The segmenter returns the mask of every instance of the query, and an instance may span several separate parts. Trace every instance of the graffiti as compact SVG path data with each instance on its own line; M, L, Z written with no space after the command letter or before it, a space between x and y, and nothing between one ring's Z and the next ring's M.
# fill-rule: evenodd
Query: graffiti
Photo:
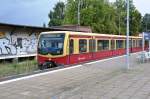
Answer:
M14 45L11 44L9 39L5 38L1 38L0 41L0 47L1 51L0 49L0 55L5 55L9 54L12 55L17 54L17 51Z
M27 54L36 53L37 39L36 35L34 34L36 33L32 33L30 36L28 33L12 33L14 34L9 33L5 33L5 36L0 38L0 55L16 55Z

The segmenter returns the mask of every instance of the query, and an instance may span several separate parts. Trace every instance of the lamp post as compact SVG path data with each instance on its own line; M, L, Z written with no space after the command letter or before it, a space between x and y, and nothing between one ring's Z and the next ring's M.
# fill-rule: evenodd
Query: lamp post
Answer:
M127 0L127 22L126 26L127 24L126 33L126 61L127 69L131 68L130 67L129 58L129 0Z
M77 28L78 26L77 31L79 31L80 23L80 8L81 2L82 1L78 0L78 10L77 15L78 13L77 18L78 23Z
M82 1L78 0L78 26L80 26L80 8L81 2Z
M117 8L118 18L119 23L118 21L118 30L119 34L118 32L119 36L121 31L119 30L121 30L120 25L120 19L121 21L120 12L121 14L120 10L120 6L118 2L120 1L118 0L116 0L117 4Z

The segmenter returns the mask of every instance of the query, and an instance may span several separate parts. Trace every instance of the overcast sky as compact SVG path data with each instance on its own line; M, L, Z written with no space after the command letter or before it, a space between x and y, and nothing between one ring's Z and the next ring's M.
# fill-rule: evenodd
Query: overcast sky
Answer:
M6 0L1 0L0 7L0 22L5 23L18 24L27 25L38 26L42 26L44 22L47 24L49 20L48 18L48 14L49 12L59 0ZM137 8L142 14L143 16L146 13L150 13L150 0L133 0L134 3ZM64 0L60 0L61 1L66 1ZM114 0L109 0L112 1L116 1Z

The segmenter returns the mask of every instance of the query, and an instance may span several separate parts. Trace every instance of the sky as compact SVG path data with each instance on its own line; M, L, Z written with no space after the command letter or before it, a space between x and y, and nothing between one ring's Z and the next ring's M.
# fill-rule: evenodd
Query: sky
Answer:
M58 1L59 0L1 0L0 7L0 22L3 23L17 24L24 25L39 26L43 26L43 23L46 23L47 24L49 20L48 15L49 12L54 6Z
M45 23L48 24L49 19L48 16L49 11L53 9L54 5L59 1L66 1L64 0L1 0L0 7L0 23L5 23L16 24L25 25L38 26L42 26L44 22ZM145 13L150 13L150 0L133 0L133 2L136 7L142 14L144 16ZM110 0L111 2L116 1L114 0Z

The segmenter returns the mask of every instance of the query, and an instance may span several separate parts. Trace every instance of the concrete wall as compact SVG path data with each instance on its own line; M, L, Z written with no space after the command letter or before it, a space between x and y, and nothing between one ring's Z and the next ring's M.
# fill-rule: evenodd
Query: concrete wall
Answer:
M17 56L21 55L34 54L36 53L37 45L37 40L38 36L37 33L20 32L18 31L19 32L14 32L12 33L8 31L9 32L0 32L0 56L9 56L13 55Z

